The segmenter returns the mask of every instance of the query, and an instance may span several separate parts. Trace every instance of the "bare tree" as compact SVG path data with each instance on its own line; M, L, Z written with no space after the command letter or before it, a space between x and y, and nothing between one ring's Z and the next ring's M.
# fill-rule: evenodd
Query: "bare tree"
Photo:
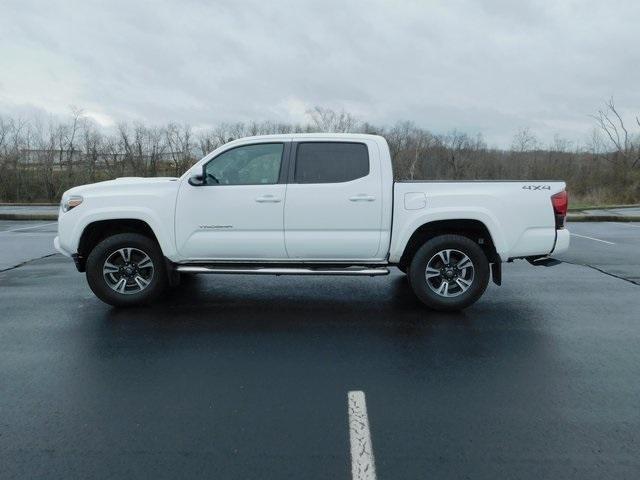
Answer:
M192 143L192 130L190 126L186 125L181 127L176 124L168 124L165 134L169 152L174 166L174 176L180 176L186 169L193 162L194 158L192 154L192 150L194 146Z
M356 118L343 110L339 112L326 108L317 106L306 112L311 121L311 125L316 131L323 132L345 133L355 131L359 124Z
M0 152L4 151L3 150L4 145L10 130L10 125L9 121L5 120L4 118L0 117Z
M583 149L558 135L544 147L529 128L522 128L516 134L510 149L489 149L481 136L455 130L443 135L436 134L411 122L400 122L390 127L358 122L351 114L318 107L309 112L309 121L303 125L269 121L222 123L205 130L195 130L174 123L163 126L132 125L122 124L114 129L102 129L75 109L64 119L51 118L45 125L0 115L0 201L57 201L63 191L75 185L129 175L153 176L182 174L194 161L232 139L250 135L277 133L328 131L339 132L361 132L382 135L388 140L396 179L480 179L557 178L566 180L574 198L587 202L627 203L640 201L640 171L638 157L640 141L635 125L640 126L640 119L625 124L612 101L598 115L598 125Z
M536 136L531 131L529 127L525 127L518 130L514 136L511 147L513 151L522 153L530 151L538 148L538 141Z
M615 104L612 96L606 103L604 108L600 109L596 115L592 115L601 131L605 134L615 149L616 155L612 156L612 161L623 163L631 168L636 167L640 162L640 149L638 143L638 135L634 136L630 134L628 129ZM640 119L636 115L635 120L640 128Z
M95 182L97 178L96 174L99 166L100 159L100 155L103 149L103 141L101 133L96 128L92 122L88 121L83 123L82 133L82 137L85 160L84 164L85 172L91 182Z

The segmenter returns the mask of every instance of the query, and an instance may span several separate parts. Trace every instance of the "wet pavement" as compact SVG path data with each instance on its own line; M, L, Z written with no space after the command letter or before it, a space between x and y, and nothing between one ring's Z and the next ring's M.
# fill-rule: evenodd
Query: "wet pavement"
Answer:
M0 274L0 478L351 478L347 394L352 389L365 392L378 479L495 478L637 478L640 471L640 383L640 287L630 281L638 277L640 227L591 223L572 225L572 248L562 259L573 262L546 269L519 262L504 265L502 288L491 285L482 300L462 313L442 314L427 310L412 296L404 276L396 271L388 277L366 278L215 276L193 277L153 306L126 310L113 309L95 298L70 260L59 255L36 259L46 250L33 246L34 260ZM17 222L0 227L2 251L17 243L27 253L27 230L7 232L28 224ZM53 237L48 227L30 229L30 234ZM615 276L581 264L616 270Z

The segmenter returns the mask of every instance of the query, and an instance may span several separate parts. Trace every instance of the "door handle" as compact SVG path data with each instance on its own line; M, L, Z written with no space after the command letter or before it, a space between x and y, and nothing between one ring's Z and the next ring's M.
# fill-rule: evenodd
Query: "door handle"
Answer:
M375 201L375 196L371 195L363 194L359 194L354 196L349 197L349 200L353 202L361 201L365 201L370 202Z
M255 201L259 203L277 203L281 202L281 199L272 195L263 195L256 198Z

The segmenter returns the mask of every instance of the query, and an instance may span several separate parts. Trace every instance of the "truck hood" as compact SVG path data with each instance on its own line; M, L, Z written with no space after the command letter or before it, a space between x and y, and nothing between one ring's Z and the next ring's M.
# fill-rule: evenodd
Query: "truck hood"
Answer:
M178 178L174 177L122 177L116 179L78 186L70 189L63 194L63 196L74 195L78 195L107 192L111 190L124 193L129 192L133 193L139 190L145 190L152 186L161 187L161 184L166 184L172 188L177 188L177 182Z

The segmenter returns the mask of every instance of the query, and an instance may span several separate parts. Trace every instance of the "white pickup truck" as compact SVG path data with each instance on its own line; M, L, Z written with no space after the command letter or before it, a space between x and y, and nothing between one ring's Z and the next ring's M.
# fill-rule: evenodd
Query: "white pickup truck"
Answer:
M89 286L100 299L115 306L126 306L155 300L167 286L177 285L182 274L360 275L367 276L385 275L393 265L407 274L412 289L421 301L435 310L454 310L468 307L482 295L491 277L496 284L501 284L501 263L522 257L540 266L554 264L549 255L567 250L570 233L563 227L569 202L563 181L394 181L390 153L384 137L360 134L291 134L242 138L223 145L199 161L180 178L124 178L71 188L62 197L55 248L73 259L79 272L85 271Z

